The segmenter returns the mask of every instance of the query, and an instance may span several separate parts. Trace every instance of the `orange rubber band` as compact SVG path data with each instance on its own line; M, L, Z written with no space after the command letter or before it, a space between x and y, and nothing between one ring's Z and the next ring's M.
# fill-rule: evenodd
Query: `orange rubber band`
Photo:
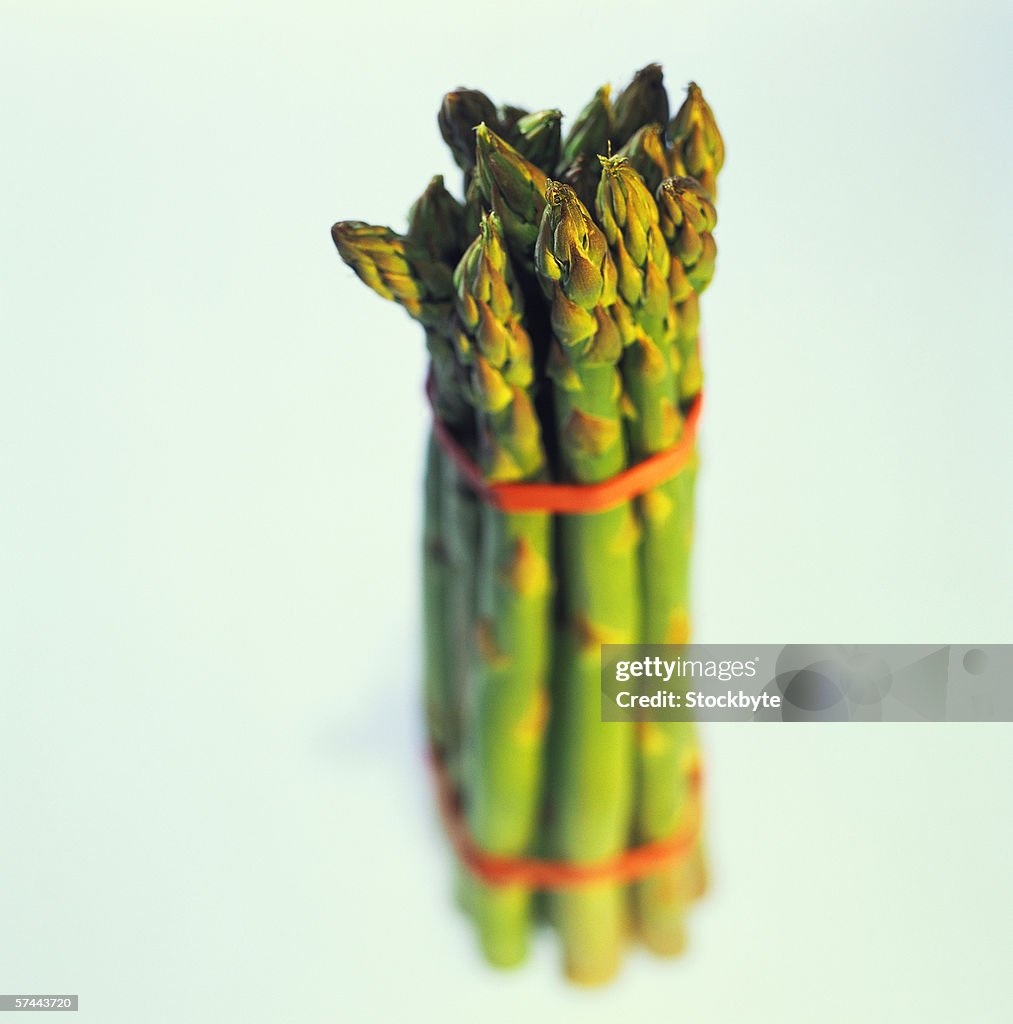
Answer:
M702 815L701 780L698 767L690 774L690 800L684 824L669 838L629 849L614 857L590 864L585 864L521 857L508 857L493 855L480 850L471 839L462 817L460 800L439 754L430 750L430 763L436 783L441 815L448 836L459 860L469 871L484 882L494 886L520 885L530 889L547 890L569 889L598 882L624 884L649 876L685 858L691 850L699 834Z
M616 507L676 476L687 465L695 446L697 425L701 413L702 393L696 396L686 417L680 439L671 448L650 457L600 483L592 484L514 483L491 483L484 479L482 471L458 443L446 425L434 414L433 430L439 444L477 495L496 508L507 513L541 512L573 515L602 512ZM432 386L427 383L427 394L432 401Z

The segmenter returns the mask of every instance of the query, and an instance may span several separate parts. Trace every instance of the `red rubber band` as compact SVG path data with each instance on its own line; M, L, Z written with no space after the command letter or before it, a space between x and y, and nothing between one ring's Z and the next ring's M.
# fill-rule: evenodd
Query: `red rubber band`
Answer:
M429 759L436 783L439 806L445 829L460 862L473 874L484 882L494 886L520 885L530 889L547 890L568 889L599 882L623 884L649 876L685 858L692 849L700 831L702 809L700 772L697 767L690 776L690 798L684 824L669 838L629 849L614 857L591 864L585 864L521 857L506 857L489 854L479 849L469 835L462 816L459 798L439 754L431 750Z
M507 513L541 512L573 515L602 512L616 507L676 476L687 464L695 447L697 425L701 413L702 393L697 395L687 414L680 439L670 448L644 460L601 483L593 484L513 483L491 483L484 479L482 471L458 443L446 425L434 414L433 430L439 444L477 495L493 506ZM432 401L431 385L427 383L427 394Z

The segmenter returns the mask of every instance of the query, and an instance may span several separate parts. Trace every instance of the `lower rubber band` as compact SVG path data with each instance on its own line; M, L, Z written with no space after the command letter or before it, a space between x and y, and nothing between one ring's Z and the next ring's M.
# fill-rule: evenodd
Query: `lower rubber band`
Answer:
M507 857L489 854L479 849L472 840L464 823L459 797L438 752L430 750L429 761L434 775L443 825L459 861L473 874L489 885L498 886L516 885L539 890L563 890L601 882L623 884L647 877L687 857L699 836L702 817L701 777L698 766L690 775L690 791L684 821L671 837L629 849L614 857L588 864L522 857Z

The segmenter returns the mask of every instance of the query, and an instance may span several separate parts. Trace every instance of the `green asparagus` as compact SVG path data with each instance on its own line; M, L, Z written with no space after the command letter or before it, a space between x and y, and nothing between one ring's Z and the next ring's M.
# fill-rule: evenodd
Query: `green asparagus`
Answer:
M602 723L600 715L600 644L635 641L639 626L638 531L630 504L623 504L609 511L566 517L560 523L560 581L563 609L554 679L558 711L558 762L554 764L553 850L556 856L575 862L591 862L617 854L625 847L630 823L632 788L632 731L627 723ZM617 298L617 275L603 233L569 187L550 182L535 251L537 270L549 303L555 340L550 361L558 433L566 479L588 484L607 479L627 466L621 419L621 384L617 368L623 349L623 337L611 309ZM604 881L556 895L556 918L564 947L566 971L576 982L597 983L610 978L619 967L626 923L623 886Z
M549 706L548 679L552 642L551 518L547 513L505 514L487 503L481 509L481 542L478 561L477 621L472 696L466 730L469 740L466 764L468 820L474 839L483 850L505 857L527 853L535 835L541 801L544 763L543 736ZM547 464L539 424L530 395L533 378L530 341L522 325L523 300L512 274L498 218L493 213L482 219L480 235L468 249L455 272L458 317L473 346L473 396L478 418L480 463L491 481L532 481L546 478ZM469 901L487 958L503 967L522 962L527 952L532 893L522 886L490 886L476 882Z

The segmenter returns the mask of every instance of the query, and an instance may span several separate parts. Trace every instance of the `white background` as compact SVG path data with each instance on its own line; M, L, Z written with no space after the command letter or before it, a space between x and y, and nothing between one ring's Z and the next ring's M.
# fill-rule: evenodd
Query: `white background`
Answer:
M707 385L695 592L700 641L998 643L1011 638L1010 326L1010 13L1005 3L836 3L410 4L4 2L0 4L0 245L0 992L79 992L82 1022L459 1020L797 1022L1005 1020L1013 926L1010 730L1002 726L708 727L714 893L694 917L692 955L673 964L634 955L619 983L602 992L575 992L562 985L550 936L523 971L501 977L480 965L469 930L450 906L450 859L439 839L419 753L416 561L424 411L421 332L341 266L328 237L333 219L358 218L402 226L405 209L435 171L457 181L433 117L443 90L478 84L499 100L575 112L603 79L621 86L641 63L663 61L676 99L691 76L705 87L727 139L716 281L705 302Z

